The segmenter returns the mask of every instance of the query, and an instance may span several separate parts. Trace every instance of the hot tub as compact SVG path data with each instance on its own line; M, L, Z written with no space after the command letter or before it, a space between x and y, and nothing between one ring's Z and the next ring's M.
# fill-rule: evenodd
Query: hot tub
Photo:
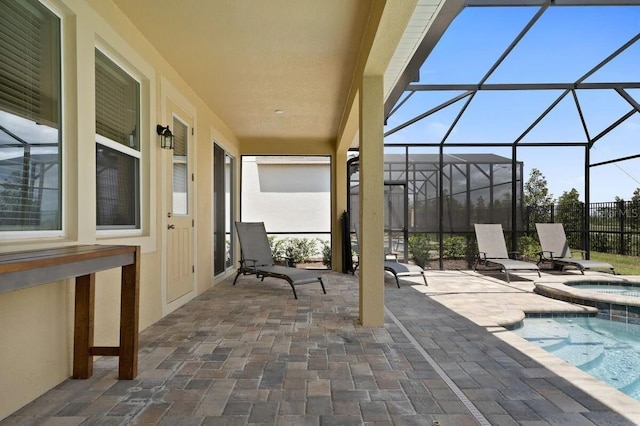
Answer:
M640 279L635 280L625 279L572 279L568 278L559 282L555 276L554 282L542 280L535 283L535 292L544 296L576 304L598 308L597 318L634 324L640 324Z
M600 281L590 282L570 282L566 284L574 288L584 290L595 292L601 294L610 294L634 297L640 297L640 284L632 283L623 283Z

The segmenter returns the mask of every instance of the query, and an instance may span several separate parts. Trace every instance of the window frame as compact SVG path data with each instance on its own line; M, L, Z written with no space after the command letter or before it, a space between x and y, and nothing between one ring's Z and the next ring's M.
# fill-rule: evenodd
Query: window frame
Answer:
M44 238L49 239L61 239L67 236L67 211L69 207L66 201L67 165L67 139L68 141L66 122L67 104L66 100L68 87L68 77L66 64L67 56L65 46L67 42L67 21L64 14L56 1L46 2L35 0L42 7L58 19L58 73L57 85L59 98L57 103L58 113L58 182L58 188L59 228L46 230L14 230L0 231L0 242L15 241L19 243L34 240L40 241Z
M214 278L221 277L234 268L236 257L236 244L234 236L235 232L236 202L238 196L235 177L237 168L237 158L217 139L213 137L212 146L212 157L211 161L212 167L212 220L212 269ZM222 154L222 170L216 168L217 153ZM220 265L219 252L229 253L230 257L228 263L225 256ZM223 251L221 241L216 240L224 234L225 246ZM226 239L229 235L229 245L227 251ZM219 227L225 228L221 234ZM224 213L221 219L219 214ZM227 234L227 226L229 226L229 231Z
M144 236L144 215L143 211L144 177L143 173L144 149L142 130L143 126L143 98L144 94L143 83L144 77L135 69L127 65L114 54L111 49L102 44L96 44L94 47L94 67L97 67L97 53L98 51L133 80L138 84L137 127L140 133L138 143L139 151L110 139L97 133L97 128L94 135L94 146L96 150L98 144L102 145L137 160L137 179L134 197L136 204L135 208L136 212L136 224L128 226L115 226L107 225L101 226L97 224L97 213L96 217L95 229L97 238L106 237L121 237ZM96 196L96 203L95 207L97 212L97 181L94 189ZM97 90L94 90L94 105L97 104ZM94 174L97 175L97 159L94 163Z

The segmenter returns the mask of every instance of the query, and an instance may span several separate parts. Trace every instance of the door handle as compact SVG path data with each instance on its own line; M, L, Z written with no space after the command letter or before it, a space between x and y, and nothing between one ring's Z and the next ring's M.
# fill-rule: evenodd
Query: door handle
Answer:
M174 224L170 224L167 226L168 227L166 228L170 230L175 229L175 225Z

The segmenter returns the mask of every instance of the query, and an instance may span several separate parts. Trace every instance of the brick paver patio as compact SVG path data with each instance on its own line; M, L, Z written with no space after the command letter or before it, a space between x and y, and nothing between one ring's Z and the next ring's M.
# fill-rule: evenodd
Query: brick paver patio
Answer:
M429 287L405 280L399 290L391 278L385 283L386 326L375 329L358 325L358 277L326 272L327 295L323 295L318 286L302 286L296 301L287 283L270 278L262 282L243 276L234 288L228 279L140 333L140 375L133 381L117 381L117 359L106 357L96 360L94 376L88 380L68 380L4 420L0 424L95 425L142 424L181 425L473 425L480 424L503 425L630 425L640 418L640 403L578 374L574 369L533 348L496 324L518 320L522 306L543 305L550 310L576 310L570 305L531 294L532 284L527 278L507 283L496 278L465 271L434 271L428 273Z

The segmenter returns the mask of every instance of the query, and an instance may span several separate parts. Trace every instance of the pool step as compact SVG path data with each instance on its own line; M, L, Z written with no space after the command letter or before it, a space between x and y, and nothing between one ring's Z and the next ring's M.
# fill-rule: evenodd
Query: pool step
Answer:
M535 327L531 327L520 335L525 338L558 357L582 369L586 366L590 368L594 368L600 364L604 356L604 346L594 341L590 334L581 328L570 323L562 323L552 320L538 322Z
M640 400L640 378L637 378L634 382L628 385L621 388L620 389L621 391L630 396L633 398Z
M520 330L518 330L518 334L525 339L534 343L546 350L550 352L559 348L566 344L569 334L566 329L555 321L539 319L535 321L535 326L530 326Z
M600 377L608 382L614 387L621 389L634 385L640 377L640 361L637 354L630 346L622 344L618 344L614 346L608 346L604 348L604 357L598 364L583 370L596 377Z
M637 326L632 326L614 322L591 319L574 319L566 318L553 320L539 319L531 319L524 328L516 331L520 336L541 347L558 357L578 367L587 373L635 398L640 400L640 332L636 330ZM624 336L626 341L620 342L620 336Z
M590 342L585 343L569 343L558 349L552 352L556 356L582 369L586 365L599 365L604 355L604 349L603 345Z

